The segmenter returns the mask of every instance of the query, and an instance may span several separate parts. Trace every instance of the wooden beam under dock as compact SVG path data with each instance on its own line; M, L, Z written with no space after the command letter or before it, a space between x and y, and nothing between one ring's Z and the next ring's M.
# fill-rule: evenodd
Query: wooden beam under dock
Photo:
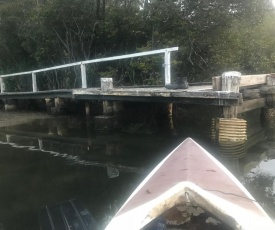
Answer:
M220 106L226 106L239 105L242 101L242 94L240 93L231 92L213 91L211 85L204 85L200 86L192 86L187 89L170 90L163 87L141 88L114 88L108 91L103 91L99 88L79 89L73 91L74 98L78 99L95 100L110 100L131 101L154 102L176 103L193 104L215 105Z
M247 112L251 110L252 110L266 106L266 99L264 98L257 98L259 99L255 99L243 101L243 104L241 106L237 106L237 113L242 113Z

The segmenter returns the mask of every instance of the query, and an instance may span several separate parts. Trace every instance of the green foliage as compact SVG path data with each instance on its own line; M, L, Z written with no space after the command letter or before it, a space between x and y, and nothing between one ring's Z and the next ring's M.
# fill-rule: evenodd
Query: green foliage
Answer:
M227 70L232 69L237 70L245 74L270 73L275 71L275 49L274 51L275 43L275 16L274 12L267 12L264 16L259 24L256 25L252 25L247 21L240 22L236 20L230 30L224 32L222 42L217 42L216 46L212 47L212 52L216 54L213 59L213 69L222 69Z
M210 0L186 0L174 1L154 0L150 1L126 0L38 0L6 0L0 2L0 64L2 73L25 71L84 60L175 46L179 46L180 50L172 56L172 77L188 77L188 81L207 81L213 76L228 70L236 70L250 74L274 72L275 46L275 12L269 0L222 0L218 1ZM100 77L113 77L116 85L163 84L163 59L158 56L104 63L87 67L88 86L98 86ZM77 67L62 71L53 71L38 77L38 89L45 89L80 87L80 69ZM22 88L17 81L9 80L8 87L14 90Z
M17 77L5 78L4 82L5 84L5 86L9 93L10 92L19 92L32 91L31 86L32 88L32 82L30 77L23 76L20 78L21 77Z

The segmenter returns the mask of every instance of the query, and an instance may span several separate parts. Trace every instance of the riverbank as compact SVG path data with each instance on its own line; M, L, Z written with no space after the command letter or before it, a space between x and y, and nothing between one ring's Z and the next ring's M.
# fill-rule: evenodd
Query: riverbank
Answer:
M27 123L37 119L49 119L53 117L44 112L38 112L22 111L6 112L2 110L0 110L0 128L9 126L18 125L25 123Z

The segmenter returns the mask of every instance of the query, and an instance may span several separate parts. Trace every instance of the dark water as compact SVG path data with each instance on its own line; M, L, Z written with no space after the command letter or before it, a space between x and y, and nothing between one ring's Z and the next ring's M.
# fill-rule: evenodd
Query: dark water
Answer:
M124 133L102 134L96 134L87 129L84 122L74 119L67 119L58 120L42 120L27 124L0 130L0 229L39 229L39 212L42 207L71 199L76 199L86 206L98 222L100 229L104 228L112 217L138 184L156 164L182 141L185 137L180 135L175 137L168 134L137 135ZM226 164L230 168L274 219L275 209L274 205L275 195L275 163L272 142L264 143L249 152L246 158L239 160L234 159L226 160ZM211 151L211 144L207 140L195 138L202 146Z

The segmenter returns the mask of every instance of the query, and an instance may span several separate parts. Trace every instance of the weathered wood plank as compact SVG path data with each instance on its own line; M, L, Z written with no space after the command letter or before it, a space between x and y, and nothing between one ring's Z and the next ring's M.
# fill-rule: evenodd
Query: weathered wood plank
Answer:
M222 85L222 83L221 76L214 76L216 77L212 77L212 87L214 91L221 91Z
M261 97L260 89L244 89L241 91L244 99L256 99Z
M260 93L264 95L275 95L275 86L268 85L264 85L260 87Z
M269 74L261 74L257 75L242 75L241 78L240 87L249 87L249 86L265 84L267 83L267 75ZM213 77L212 80L212 84L213 90L218 91L220 91L222 87L221 84L221 76L217 76L219 77Z
M119 101L124 100L122 101L143 102L147 102L168 103L173 103L192 104L200 105L221 106L234 106L239 104L239 101L228 99L206 98L192 98L184 97L186 98L178 97L154 97L156 96L149 97L135 96L137 97L129 96L119 96L97 95L93 95L77 94L79 95L74 95L74 98L80 100L106 100Z
M101 90L104 91L112 90L113 88L113 79L111 78L101 78Z
M98 88L80 89L74 90L73 94L74 98L78 99L97 100L114 100L152 102L160 102L192 104L198 104L213 105L224 106L239 105L242 101L242 95L241 93L214 91L212 91L212 87L206 86L194 87L192 86L187 89L171 90L165 89L164 87L154 88L115 88L109 91L102 91Z
M230 72L227 72L223 73L221 79L222 77L221 90L224 91L238 93L239 93L240 84L241 78L241 73L234 71ZM224 118L237 118L237 106L232 106L228 107L223 107L223 114Z
M199 90L201 91L187 89L189 90L168 90L164 88L156 88L152 89L144 88L132 88L128 89L122 88L114 88L113 90L107 91L102 91L98 88L89 88L91 89L83 90L85 89L74 90L73 93L75 96L80 95L88 95L93 96L91 95L114 96L119 96L123 97L127 96L138 97L170 97L203 98L213 98L220 99L237 100L241 100L242 98L242 94L240 93L228 92L226 91L222 92L218 92L210 90Z
M245 87L255 85L266 84L266 78L267 74L260 74L258 75L242 75L241 78L240 87Z
M228 106L239 105L242 101L242 94L238 93L223 91L212 91L212 86L192 86L187 89L183 90L168 90L163 87L155 88L114 88L110 90L103 91L99 88L78 89L70 90L58 90L46 91L28 92L24 92L4 93L0 94L0 99L23 99L54 98L58 97L63 98L70 98L90 100L108 100L131 101L141 101L171 103L201 104L210 105L224 106Z
M264 98L258 98L260 99L255 99L243 101L243 104L241 106L237 106L237 111L238 113L242 113L258 108L264 107L266 104L266 99Z
M234 71L230 72L226 72L222 74L222 91L228 91L238 93L239 91L241 77L241 73Z
M60 97L63 98L72 98L73 96L73 90L69 89L71 90L63 89L65 90L52 90L46 91L28 92L13 92L1 93L0 95L0 99L37 99L54 98Z
M231 118L237 118L237 106L224 106L223 109L223 117L228 119Z
M275 86L275 74L274 73L272 74L267 75L267 83L266 84L270 86Z
M267 95L266 98L266 103L267 107L272 108L274 108L275 106L275 95Z

